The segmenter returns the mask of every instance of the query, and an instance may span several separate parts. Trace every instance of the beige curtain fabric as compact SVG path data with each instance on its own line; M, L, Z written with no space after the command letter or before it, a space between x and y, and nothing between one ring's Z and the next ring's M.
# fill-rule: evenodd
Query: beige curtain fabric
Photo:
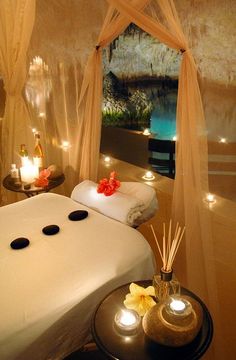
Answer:
M79 114L80 120L79 125L80 147L78 150L80 155L78 163L80 181L81 180L89 178L96 181L97 179L97 174L99 155L101 124L101 106L102 84L102 61L101 52L102 48L107 46L111 42L129 25L130 21L124 16L115 12L114 8L110 6L98 39L97 45L90 57L87 64L84 75L79 102ZM138 9L143 9L148 2L148 0L134 0L132 3L137 6Z
M34 22L35 12L35 0L5 0L1 1L0 12L0 65L1 73L3 77L6 94L6 100L5 111L2 123L1 157L2 167L2 177L6 176L9 172L11 162L18 162L17 151L19 143L25 143L27 138L29 138L29 115L22 95L22 91L26 78L26 53L30 39ZM6 203L6 198L2 199Z
M213 246L211 232L211 224L208 209L204 200L208 191L207 143L205 122L198 82L196 66L184 35L172 0L156 0L162 11L168 25L168 29L164 28L162 25L134 7L129 2L122 0L107 0L119 11L144 30L172 48L181 50L183 54L179 79L177 114L177 135L176 174L173 203L173 214L174 220L186 225L185 245L178 255L179 259L176 270L183 285L187 286L197 293L208 305L214 318L216 332L217 356L213 357L221 359L224 352L221 341L219 312L217 307L218 301L216 282L216 273L213 262ZM210 352L208 356L213 356Z
M83 10L96 5L93 0L87 1L85 7L80 0L69 0L66 4L61 0L38 0L37 7L41 16L38 20L32 54L37 55L37 44L51 72L52 89L50 95L50 101L46 105L48 111L47 119L37 119L35 114L31 124L22 94L22 90L26 80L26 54L33 28L35 12L35 0L1 0L0 13L0 72L3 76L7 96L5 112L2 125L1 158L2 177L8 174L11 162L18 162L17 149L21 143L33 141L30 125L36 125L42 133L47 163L56 163L62 165L67 178L66 194L69 195L74 185L84 179L97 180L97 172L100 141L101 118L102 74L102 49L112 41L132 22L171 48L182 51L182 60L179 79L177 114L177 133L176 176L173 203L173 214L174 220L186 225L186 235L174 269L182 284L196 292L207 304L214 318L215 336L215 356L209 352L206 356L215 359L223 359L225 351L223 341L223 335L220 330L222 319L217 308L219 299L214 259L214 249L211 232L211 225L207 205L204 200L208 191L207 147L205 122L197 76L197 69L179 20L173 0L107 0L109 7L99 35L97 29L93 29L93 37L86 39L80 37L79 26L85 26L83 22ZM152 4L161 11L164 22L147 14L146 5L151 9ZM62 140L68 140L71 146L65 153L60 149ZM62 54L65 45L63 41L73 43L72 51L67 46L68 54ZM83 65L87 58L86 49L94 47L84 70ZM79 41L64 36L72 29ZM70 18L70 27L63 28L63 21L66 16ZM54 50L53 39L63 39ZM81 6L77 14L73 17L78 2ZM47 27L43 22L43 16L47 16ZM82 72L84 73L82 87L80 81ZM90 45L84 50L87 39ZM58 22L52 22L56 14ZM90 12L98 16L95 10ZM77 59L73 58L76 51ZM7 198L2 198L2 204ZM77 46L81 42L84 46Z
M96 121L100 99L94 97L92 101L94 108L91 113L86 99L79 107L79 99L83 98L81 88L83 78L96 78L96 74L93 69L91 73L86 75L85 68L90 54L95 48L99 34L107 12L108 6L106 0L99 0L99 2L92 0L38 0L37 3L35 23L27 57L31 63L35 56L40 57L46 65L48 71L43 75L39 70L36 83L33 71L28 77L25 91L33 94L32 99L37 101L35 94L39 94L41 83L48 86L48 96L45 105L46 113L44 117L39 117L39 110L40 104L36 101L34 106L27 104L31 114L32 126L40 132L42 144L45 156L44 166L55 164L63 169L66 180L62 185L53 191L70 196L72 189L80 180L81 161L84 161L82 165L83 170L89 164L89 168L96 168L95 160L98 156L90 152L90 146L97 148L99 140L94 135L96 131ZM92 116L94 128L86 125ZM91 95L94 91L84 86L85 92ZM29 89L34 82L35 92ZM93 135L87 138L90 130ZM62 145L67 142L68 147ZM89 162L95 163L93 167ZM88 110L85 116L85 109ZM97 106L95 101L99 101ZM102 91L101 87L98 92ZM89 31L85 30L89 27Z

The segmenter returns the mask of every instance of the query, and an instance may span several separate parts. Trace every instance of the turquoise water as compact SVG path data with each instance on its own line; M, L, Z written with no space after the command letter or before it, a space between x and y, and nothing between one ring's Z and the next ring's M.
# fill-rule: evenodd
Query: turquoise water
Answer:
M158 102L155 107L151 117L151 124L150 129L155 138L168 140L172 140L176 133L176 103L177 97L176 93L167 95L165 98L160 98Z

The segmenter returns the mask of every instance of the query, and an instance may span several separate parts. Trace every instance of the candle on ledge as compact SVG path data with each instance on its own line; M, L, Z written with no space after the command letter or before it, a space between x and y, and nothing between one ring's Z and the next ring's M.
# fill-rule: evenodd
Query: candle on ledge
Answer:
M111 162L111 158L109 156L105 156L104 158L104 162L108 164Z
M147 171L143 177L142 177L144 180L151 181L155 179L155 177L151 171Z
M61 147L64 151L68 151L71 146L69 142L70 141L62 141L62 143Z
M143 134L143 135L147 136L151 134L150 130L148 128L144 129Z
M215 196L214 195L209 193L208 195L207 193L206 201L209 203L215 203L216 201Z

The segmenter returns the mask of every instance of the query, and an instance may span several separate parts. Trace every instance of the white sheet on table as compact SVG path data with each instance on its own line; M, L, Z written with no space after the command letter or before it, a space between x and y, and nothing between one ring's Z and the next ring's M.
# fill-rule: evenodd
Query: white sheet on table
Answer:
M32 353L34 360L59 359L82 345L89 339L90 333L89 329L92 314L99 301L111 290L124 283L151 277L154 272L152 252L148 244L141 234L132 228L104 216L66 197L54 194L42 194L35 197L28 199L0 208L0 284L1 288L0 303L1 318L0 325L0 360L6 360L17 359L32 360ZM30 240L30 246L21 250L12 250L9 243L16 238L24 236ZM87 209L90 215L85 220L72 222L67 217L70 212L79 209ZM41 230L45 225L55 224L60 226L60 232L53 236L45 236Z

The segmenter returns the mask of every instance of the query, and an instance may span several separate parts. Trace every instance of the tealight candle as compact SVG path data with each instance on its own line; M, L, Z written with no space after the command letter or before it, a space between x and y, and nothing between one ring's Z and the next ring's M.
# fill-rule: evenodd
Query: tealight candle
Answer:
M206 198L206 201L209 203L213 203L217 200L215 200L215 196L214 195L209 193Z
M179 296L174 296L170 297L170 299L167 305L167 310L170 314L178 316L186 316L190 314L192 310L192 306L190 303L190 302L178 295Z
M62 141L62 143L61 148L65 151L66 151L70 148L70 144L69 141Z
M143 135L147 136L151 134L150 130L148 128L144 129L143 134Z
M181 300L172 300L172 303L171 301L170 306L171 310L178 312L183 312L186 307L185 303Z
M155 177L151 171L147 171L143 177L142 178L146 180L150 181L155 179Z
M129 333L137 329L138 326L140 322L140 317L135 311L131 310L126 310L122 309L116 314L115 319L115 323L119 330L124 333Z
M109 156L105 156L104 158L104 162L108 164L111 162L111 158Z

